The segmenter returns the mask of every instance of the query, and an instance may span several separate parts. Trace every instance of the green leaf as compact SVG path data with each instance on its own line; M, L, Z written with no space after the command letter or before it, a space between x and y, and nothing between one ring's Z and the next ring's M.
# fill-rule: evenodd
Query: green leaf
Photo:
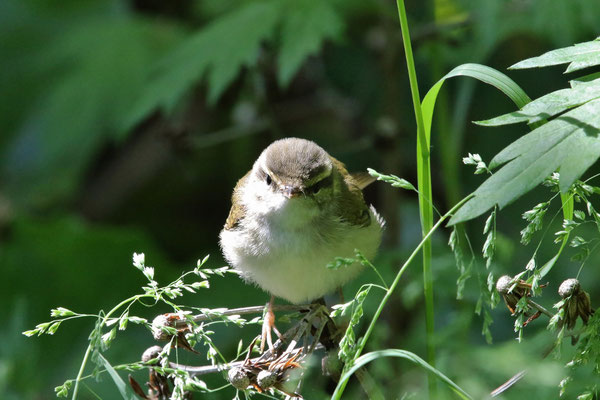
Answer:
M325 39L335 39L339 37L343 28L343 22L332 6L330 1L296 0L292 3L289 2L283 23L281 35L281 45L279 55L278 81L284 87L288 85L306 57L317 52Z
M453 69L435 84L427 93L422 103L425 127L429 138L430 134L434 109L437 96L444 82L451 77L462 76L472 77L497 88L505 94L520 108L524 107L531 100L523 90L511 79L502 73L492 68L478 64L463 64Z
M40 43L40 64L53 71L46 88L33 103L14 139L8 146L6 153L0 156L5 188L22 203L40 206L65 197L71 194L98 148L111 140L121 140L127 132L118 129L130 105L143 88L144 76L157 55L161 54L164 47L166 29L157 29L151 24L141 19L105 18L86 20L64 29L64 33L53 39Z
M359 369L370 362L383 357L396 357L403 358L421 367L438 378L457 394L461 399L472 399L472 397L440 371L429 364L424 360L415 354L406 350L394 349L386 349L388 350L383 350L367 353L356 359L353 365L340 379L340 383L345 382ZM338 398L338 392L341 385L339 383L336 390L332 396L333 400Z
M458 210L449 223L451 225L477 217L495 205L502 208L539 184L553 172L560 169L559 189L564 193L578 177L582 175L600 156L600 100L596 99L558 117L517 140L498 153L490 163L490 169L506 163L502 168L484 182L474 193L474 197Z
M513 112L497 117L488 120L475 122L484 126L496 126L524 122L531 124L559 114L571 108L578 106L595 99L600 98L600 79L592 81L578 84L572 88L559 90L543 96L527 104L519 111Z
M575 71L600 64L600 38L595 39L597 40L576 44L569 47L554 50L546 53L540 56L527 59L513 65L508 69L520 69L542 67L570 63L565 72L566 73Z
M278 79L282 87L289 83L306 57L318 51L323 40L337 38L342 31L343 22L332 6L331 1L316 2L308 0L297 1L263 0L240 4L189 37L157 63L147 78L146 88L130 112L124 124L124 128L129 128L158 108L169 113L189 91L199 82L204 79L208 85L208 102L214 104L243 68L255 66L259 60L260 50L264 41L272 41L280 31L280 45Z
M571 86L571 87L575 87L581 84L583 84L600 78L600 72L595 72L597 73L594 73L577 78L570 81L569 82Z
M99 359L106 369L111 377L119 392L122 398L126 400L136 400L137 398L130 387L125 383L113 367L103 355L99 353L98 355Z
M215 20L185 40L158 63L148 77L145 89L134 106L125 122L125 127L129 128L156 109L171 111L184 95L199 81L204 77L209 84L208 102L214 103L237 75L242 67L256 65L261 43L272 35L279 20L282 9L281 5L273 1L256 1L238 5L234 10Z

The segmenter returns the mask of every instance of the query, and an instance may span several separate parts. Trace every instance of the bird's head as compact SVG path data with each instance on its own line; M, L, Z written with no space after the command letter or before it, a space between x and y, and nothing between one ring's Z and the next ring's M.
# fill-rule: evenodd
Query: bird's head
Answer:
M333 198L334 182L334 166L328 153L315 143L311 141L297 138L287 138L274 142L264 150L254 165L250 177L251 190L254 194L256 200L263 203L261 207L272 211L287 209L291 205L301 213L311 214L316 212L322 204Z

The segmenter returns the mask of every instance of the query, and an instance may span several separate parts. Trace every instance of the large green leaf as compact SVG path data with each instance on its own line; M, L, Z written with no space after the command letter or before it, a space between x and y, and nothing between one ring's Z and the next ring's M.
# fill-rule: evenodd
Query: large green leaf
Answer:
M560 189L564 193L577 178L583 174L600 156L600 99L596 99L566 113L543 125L512 143L494 157L490 164L490 169L506 164L483 183L474 193L475 197L466 203L450 220L450 225L479 216L496 204L501 208L508 204L542 182L546 177L556 170L560 171Z
M124 127L129 128L156 109L170 111L193 86L204 79L208 87L208 102L214 104L229 85L238 75L242 68L255 66L259 59L261 47L264 41L273 42L279 38L280 49L278 79L283 86L288 84L306 57L319 49L323 40L337 37L342 31L342 21L336 13L330 1L317 2L306 0L262 0L237 4L234 9L209 24L189 37L157 64L147 79L146 89L132 108Z
M169 33L142 19L97 17L80 21L64 30L62 34L44 44L39 42L38 61L47 68L53 68L52 79L28 112L15 137L8 145L2 161L2 169L7 191L16 198L19 204L38 204L69 196L95 152L109 141L123 139L123 132L118 127L129 106L143 88L143 77L149 66L169 41Z
M513 65L508 69L521 69L557 65L569 63L566 73L575 71L600 64L600 37L593 41L576 44L570 47L553 50L546 53L540 56L524 60Z
M258 58L261 42L272 35L279 19L282 7L271 1L258 1L241 4L233 11L215 20L185 40L171 52L159 61L148 77L145 88L132 108L125 124L125 128L129 128L156 109L161 108L168 111L173 108L183 95L205 76L209 84L209 100L214 102L238 73L243 66L254 65Z
M585 82L574 85L574 87L566 89L562 89L543 96L527 104L519 111L509 113L488 120L476 122L485 126L494 126L525 122L529 124L541 121L559 114L571 108L578 106L594 99L600 98L600 78L589 82Z
M342 31L343 22L329 1L295 0L292 7L288 6L288 10L285 14L281 35L281 46L279 56L279 63L278 78L281 85L287 86L307 56L317 52L320 48L323 40L338 38Z

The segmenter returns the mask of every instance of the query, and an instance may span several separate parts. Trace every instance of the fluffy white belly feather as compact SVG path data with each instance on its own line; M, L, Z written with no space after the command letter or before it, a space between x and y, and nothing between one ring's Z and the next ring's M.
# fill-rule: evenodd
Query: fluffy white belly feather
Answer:
M226 259L232 266L240 271L244 279L256 284L267 292L296 304L310 301L333 291L355 277L362 268L358 263L335 270L326 268L327 264L334 261L335 257L354 257L354 249L359 249L366 258L373 258L381 240L382 222L372 206L370 212L371 220L369 226L357 226L338 221L311 223L309 218L299 215L295 221L288 213L283 224L278 214L269 214L254 218L255 223L247 223L241 228L222 231L220 236L222 249Z

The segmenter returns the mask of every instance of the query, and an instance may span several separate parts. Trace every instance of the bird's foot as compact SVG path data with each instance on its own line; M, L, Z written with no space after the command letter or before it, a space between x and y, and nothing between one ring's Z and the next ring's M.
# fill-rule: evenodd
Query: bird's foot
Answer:
M273 330L279 338L281 334L275 326L275 316L273 310L274 297L273 295L267 305L262 327L261 340L260 348L261 354L264 350L265 344L266 342L268 344L269 350L273 351L274 349L272 337Z

